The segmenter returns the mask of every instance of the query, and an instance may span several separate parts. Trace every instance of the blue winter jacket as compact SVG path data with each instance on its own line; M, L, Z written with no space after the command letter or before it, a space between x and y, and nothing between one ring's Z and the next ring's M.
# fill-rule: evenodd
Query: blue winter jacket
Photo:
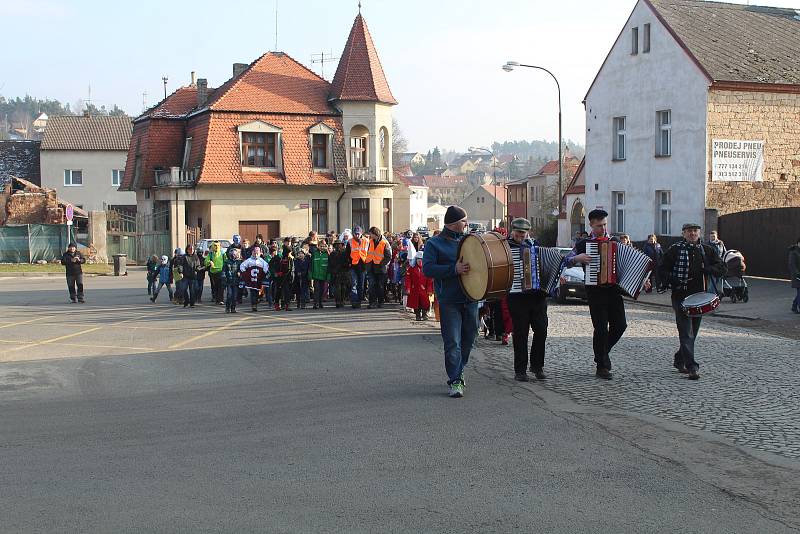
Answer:
M459 304L472 301L463 291L455 268L459 243L463 236L444 228L440 234L426 241L423 257L423 273L434 280L434 288L438 302L445 304Z
M169 264L164 265L160 264L157 271L158 273L158 277L159 283L172 284L173 280L173 274Z

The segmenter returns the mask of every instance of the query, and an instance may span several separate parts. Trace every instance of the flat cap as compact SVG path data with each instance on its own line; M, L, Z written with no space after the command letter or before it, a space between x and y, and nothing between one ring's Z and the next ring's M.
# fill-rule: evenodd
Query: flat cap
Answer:
M682 227L682 231L684 231L690 229L700 229L702 225L695 223L684 223Z
M511 230L516 230L529 231L531 228L531 224L527 219L523 218L517 218L512 221L511 226Z

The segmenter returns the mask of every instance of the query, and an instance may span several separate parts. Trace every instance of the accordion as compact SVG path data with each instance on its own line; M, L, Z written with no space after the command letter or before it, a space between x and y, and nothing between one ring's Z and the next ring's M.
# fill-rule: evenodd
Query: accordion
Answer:
M653 268L652 261L647 255L630 246L623 245L615 241L599 239L586 241L586 252L591 258L590 262L585 266L585 275L584 282L586 286L603 286L616 285L626 294L636 299Z
M563 258L557 248L536 246L531 248L523 247L516 247L512 249L512 258L515 271L511 292L516 293L521 291L538 290L550 294L554 291L558 284Z

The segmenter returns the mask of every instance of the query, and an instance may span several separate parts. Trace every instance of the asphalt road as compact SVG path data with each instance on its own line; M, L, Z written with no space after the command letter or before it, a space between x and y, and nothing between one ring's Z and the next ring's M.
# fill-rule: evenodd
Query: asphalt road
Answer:
M467 397L457 400L446 397L440 337L432 324L416 325L396 308L246 313L230 316L211 304L187 311L167 304L150 305L139 277L87 279L87 305L68 305L62 279L0 279L0 489L0 532L614 532L797 532L800 527L798 462L760 451L752 453L710 432L701 432L670 421L580 404L534 384L520 387L497 362L479 350L467 373ZM585 317L575 330L587 327Z

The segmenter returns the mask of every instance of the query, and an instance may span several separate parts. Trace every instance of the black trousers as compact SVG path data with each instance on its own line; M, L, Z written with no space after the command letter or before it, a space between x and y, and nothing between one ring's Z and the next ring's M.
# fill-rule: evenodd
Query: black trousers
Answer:
M78 273L74 275L66 274L66 280L70 298L72 300L78 299L83 300L84 296L83 273Z
M209 277L211 286L212 298L213 303L224 302L223 296L222 273L209 273Z
M514 367L515 373L525 373L529 364L531 369L535 371L543 368L548 324L546 295L538 292L534 293L512 293L508 295L508 305L513 327L512 335L514 352ZM528 350L528 337L530 328L534 331L529 353ZM500 308L500 301L495 304Z
M594 360L598 368L611 369L609 353L622 336L627 327L624 304L621 294L615 285L606 287L586 287L589 309L594 330L593 339Z
M696 338L699 333L702 317L690 317L685 314L681 306L683 300L687 295L678 294L672 293L672 306L675 312L676 322L679 338L679 349L674 358L675 365L679 367L684 367L689 370L697 370L699 366L695 359L695 354L694 347Z

